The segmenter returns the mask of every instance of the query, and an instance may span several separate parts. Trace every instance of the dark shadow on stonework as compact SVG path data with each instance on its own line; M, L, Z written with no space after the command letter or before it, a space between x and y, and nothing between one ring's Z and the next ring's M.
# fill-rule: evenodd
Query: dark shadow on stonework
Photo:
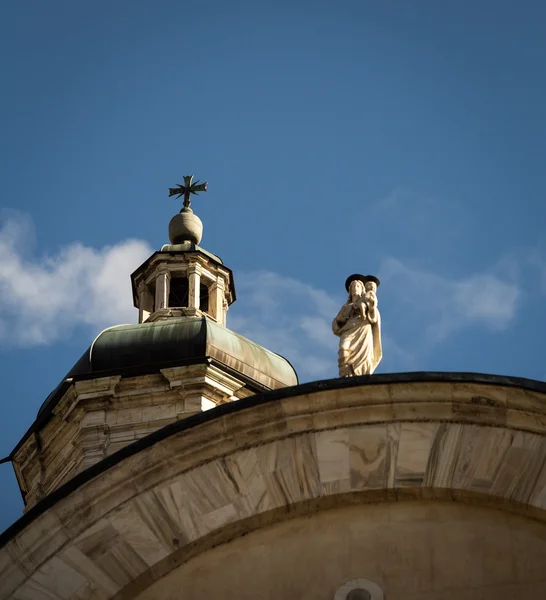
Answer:
M200 310L204 312L208 312L209 308L209 293L208 288L206 285L202 284L200 286Z
M350 591L346 596L346 600L371 600L371 596L370 592L362 588L358 588Z
M168 307L175 307L179 308L184 307L188 307L189 289L189 283L187 277L173 277L170 282L170 290L168 302Z

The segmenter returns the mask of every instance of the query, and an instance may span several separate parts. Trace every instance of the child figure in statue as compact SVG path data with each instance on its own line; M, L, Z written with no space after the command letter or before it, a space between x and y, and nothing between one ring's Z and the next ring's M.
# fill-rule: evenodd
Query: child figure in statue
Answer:
M380 325L380 315L377 306L377 297L376 293L379 280L373 276L365 276L356 274L350 276L346 282L346 288L349 293L347 303L343 305L332 323L333 333L340 337L338 357L339 375L341 377L369 374L373 373L382 357Z

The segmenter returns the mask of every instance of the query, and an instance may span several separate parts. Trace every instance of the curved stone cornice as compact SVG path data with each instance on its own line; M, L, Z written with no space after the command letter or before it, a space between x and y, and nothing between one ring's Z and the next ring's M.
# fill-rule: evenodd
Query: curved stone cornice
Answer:
M408 374L397 376L378 376L318 382L251 398L170 425L88 469L40 503L2 536L4 545L0 552L0 598L33 599L47 593L48 597L127 598L197 552L282 518L350 502L400 501L409 498L437 498L490 505L546 522L546 387L541 383L485 376L434 374Z

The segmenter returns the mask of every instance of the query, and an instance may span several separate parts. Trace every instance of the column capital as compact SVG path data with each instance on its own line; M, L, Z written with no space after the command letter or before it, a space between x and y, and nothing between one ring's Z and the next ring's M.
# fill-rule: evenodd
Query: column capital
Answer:
M157 267L157 268L155 272L155 278L160 277L158 276L166 275L170 280L171 276L171 271L168 267L167 265L162 264Z
M197 262L195 263L190 263L187 268L187 272L188 276L193 274L200 275L202 274L203 270L202 266L198 263Z
M219 288L217 289L225 290L226 284L225 279L221 276L217 276L213 281L211 285L214 287Z

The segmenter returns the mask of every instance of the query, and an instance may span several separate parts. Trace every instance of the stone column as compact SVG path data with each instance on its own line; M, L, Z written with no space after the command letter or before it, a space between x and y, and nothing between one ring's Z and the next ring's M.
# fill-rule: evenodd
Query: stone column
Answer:
M188 309L194 309L198 310L200 305L200 282L201 268L199 264L193 264L188 267L187 271L189 291L188 304Z
M138 289L138 296L139 318L139 323L142 323L146 321L154 310L154 301L153 297L148 288L144 283L141 283Z
M218 324L225 326L225 312L224 308L225 290L225 282L220 276L213 283L209 292L209 309L211 316L215 318Z
M155 308L156 311L162 309L168 308L169 287L170 279L170 274L168 271L164 270L159 272L156 278Z

